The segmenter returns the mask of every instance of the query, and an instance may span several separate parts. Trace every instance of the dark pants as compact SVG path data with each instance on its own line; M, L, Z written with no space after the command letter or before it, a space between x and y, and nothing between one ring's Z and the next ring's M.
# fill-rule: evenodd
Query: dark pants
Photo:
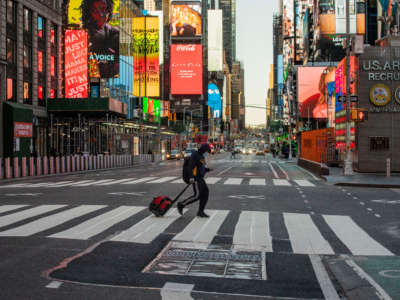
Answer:
M202 178L196 181L193 185L194 195L180 202L186 206L191 204L197 201L200 201L199 206L199 211L204 211L206 205L208 201L209 194L209 190L207 185L204 179ZM197 191L198 190L199 194L197 196ZM197 190L196 189L197 186Z

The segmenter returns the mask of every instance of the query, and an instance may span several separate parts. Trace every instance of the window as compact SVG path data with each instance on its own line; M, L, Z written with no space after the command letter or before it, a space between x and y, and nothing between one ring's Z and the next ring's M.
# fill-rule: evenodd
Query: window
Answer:
M7 78L7 101L13 101L14 99L15 79L9 78Z
M50 69L51 76L55 76L55 57L53 56L51 56L51 60Z
M15 22L15 5L13 1L12 0L8 0L7 3L7 23L12 24L16 23Z
M43 100L43 86L39 85L38 86L38 98L39 100Z
M50 98L53 99L55 98L56 90L55 89L51 89L50 92Z
M42 39L44 38L44 21L43 17L39 16L38 17L38 28L37 26L38 33L38 37Z
M31 93L31 83L25 81L24 84L24 91L23 96L24 104L32 104Z
M7 38L7 62L13 64L15 63L15 41L9 38Z
M390 149L389 138L390 137L369 137L370 141L370 150L371 152L382 151L387 151Z
M24 68L31 69L32 67L32 57L31 52L32 52L30 47L26 45L24 45L23 56L24 54L24 61L23 59L24 64Z
M42 73L43 71L43 52L39 50L38 51L38 72Z
M25 8L24 9L24 31L29 32L31 32L32 14L32 13L29 9Z
M56 26L53 23L51 26L50 32L50 36L51 44L54 45L55 45L55 42L57 38Z

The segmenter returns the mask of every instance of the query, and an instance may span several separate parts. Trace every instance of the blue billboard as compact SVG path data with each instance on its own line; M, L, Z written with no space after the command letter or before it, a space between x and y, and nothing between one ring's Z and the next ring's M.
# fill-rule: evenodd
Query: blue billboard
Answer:
M208 105L210 108L212 112L212 116L215 118L220 118L222 114L222 100L220 92L216 84L212 83L209 83L208 88Z

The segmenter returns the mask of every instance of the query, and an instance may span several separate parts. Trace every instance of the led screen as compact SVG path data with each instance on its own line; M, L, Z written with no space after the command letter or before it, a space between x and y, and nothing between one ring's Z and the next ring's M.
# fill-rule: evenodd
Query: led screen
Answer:
M84 30L66 30L65 35L65 90L66 98L88 98L88 67L87 36L87 32Z
M89 77L102 78L111 78L119 76L119 29L115 26L119 25L119 0L70 0L68 4L68 24L75 24L88 31L88 36L89 73Z
M161 102L160 100L152 99L145 97L143 99L143 119L145 120L157 122L160 120L161 114Z
M198 95L202 94L202 89L203 85L202 80L203 71L202 64L202 53L203 49L201 44L172 44L170 56L171 62L170 68L171 76L171 94L176 95Z
M202 30L201 9L201 2L186 2L188 3L173 2L172 5L170 25L170 31L172 37L181 37L185 38L189 37L201 37Z
M212 114L213 118L219 118L221 117L222 105L222 101L220 92L216 84L212 83L209 83L208 88L208 106L210 107Z

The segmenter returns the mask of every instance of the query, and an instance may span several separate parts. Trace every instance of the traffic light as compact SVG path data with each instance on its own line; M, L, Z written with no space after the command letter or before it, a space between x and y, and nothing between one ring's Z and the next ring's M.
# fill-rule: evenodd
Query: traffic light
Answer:
M360 122L368 120L368 111L358 111L358 119Z
M351 119L352 121L361 122L368 120L368 111L364 109L360 108L352 108L351 113Z

